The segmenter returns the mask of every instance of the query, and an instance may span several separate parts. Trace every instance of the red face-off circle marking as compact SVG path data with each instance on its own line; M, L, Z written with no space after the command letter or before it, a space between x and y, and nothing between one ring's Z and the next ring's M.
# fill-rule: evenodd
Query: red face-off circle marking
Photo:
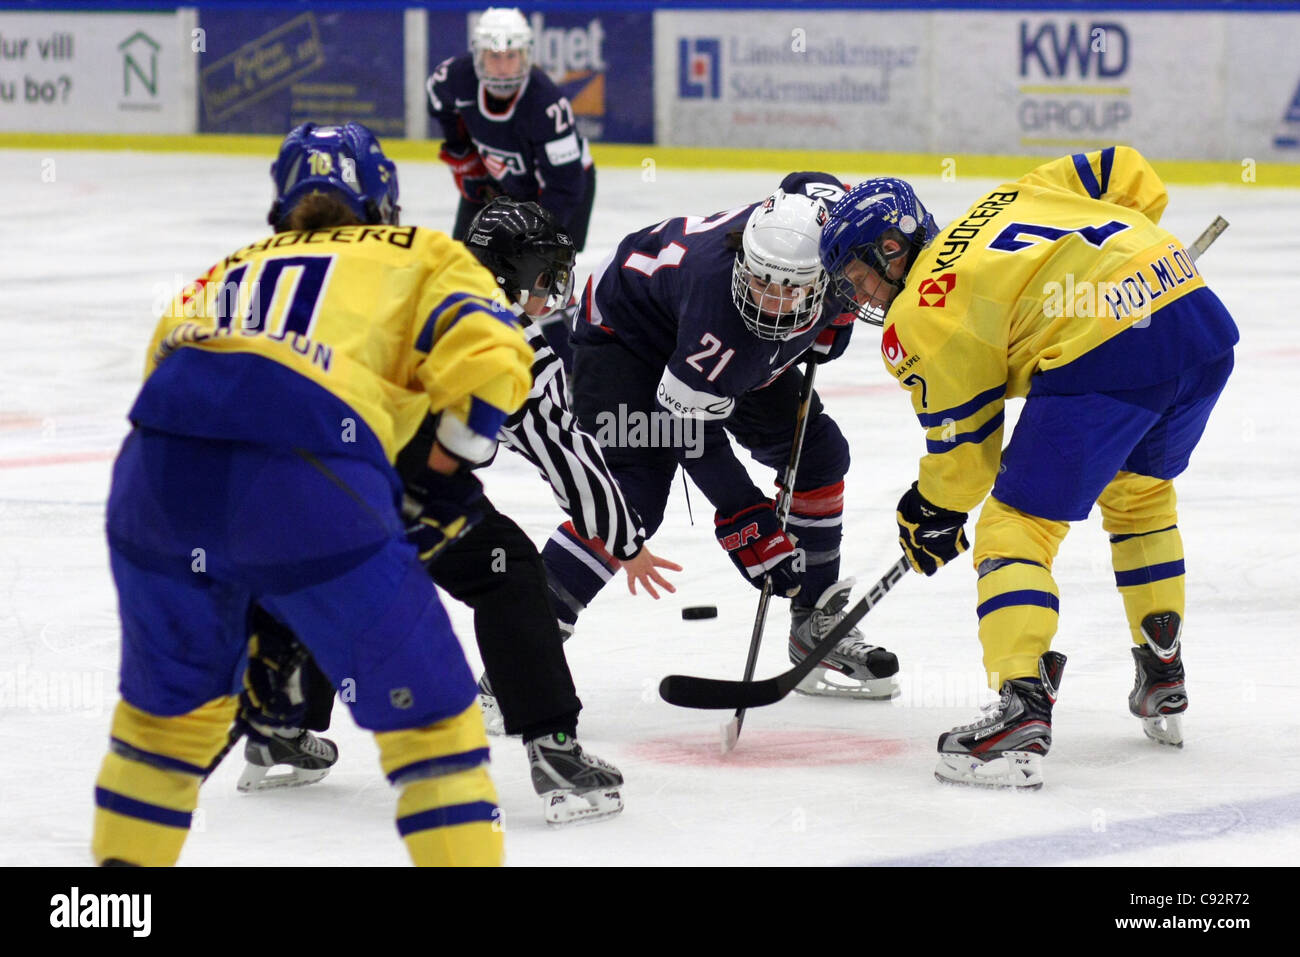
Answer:
M711 766L764 768L785 767L807 767L867 763L897 756L906 749L903 740L882 738L834 730L816 729L793 731L767 731L747 728L733 752L722 754L719 732L692 734L643 740L630 749L636 758L656 763L683 766Z

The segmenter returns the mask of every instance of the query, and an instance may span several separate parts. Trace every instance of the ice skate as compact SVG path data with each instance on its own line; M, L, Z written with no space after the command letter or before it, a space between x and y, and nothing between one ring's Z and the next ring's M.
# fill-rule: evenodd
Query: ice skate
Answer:
M898 663L896 656L883 648L869 644L855 626L794 689L801 694L883 700L894 698L900 693L897 679ZM849 577L827 588L818 599L815 608L793 603L788 655L792 663L799 664L844 616L855 580Z
M325 777L338 758L338 748L331 740L318 737L308 730L296 729L257 729L268 733L251 733L245 748L246 766L237 783L237 789L241 792L263 791L280 788L304 786L318 782Z
M478 701L483 717L486 733L495 736L505 736L504 718L486 673L478 681Z
M989 788L1038 789L1043 786L1042 759L1051 747L1051 710L1058 691L1066 656L1049 651L1039 659L1039 679L1023 678L1003 682L999 701L985 706L983 716L976 722L956 728L941 735L938 742L939 760L934 776L942 782Z
M534 788L544 801L544 819L551 825L589 822L613 816L623 810L621 792L623 777L613 765L583 751L575 738L561 731L526 742Z
M1188 706L1180 643L1181 621L1178 613L1167 612L1147 615L1140 624L1147 645L1132 649L1136 670L1135 684L1129 698L1129 707L1132 714L1141 720L1145 734L1158 743L1178 748L1183 748L1181 714Z

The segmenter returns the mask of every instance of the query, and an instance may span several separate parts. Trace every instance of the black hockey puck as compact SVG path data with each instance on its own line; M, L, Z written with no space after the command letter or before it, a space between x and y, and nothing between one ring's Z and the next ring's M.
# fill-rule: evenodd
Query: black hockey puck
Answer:
M717 610L716 606L708 605L710 606L689 606L682 609L681 615L684 620L694 620L711 619L717 617Z

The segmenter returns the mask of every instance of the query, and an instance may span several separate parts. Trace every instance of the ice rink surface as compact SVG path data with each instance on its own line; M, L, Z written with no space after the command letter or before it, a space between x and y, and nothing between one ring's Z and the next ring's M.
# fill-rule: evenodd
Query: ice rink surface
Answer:
M1149 743L1125 705L1133 677L1128 635L1097 511L1067 537L1055 567L1062 598L1056 649L1068 655L1042 791L1015 795L941 786L932 778L937 734L972 719L985 699L975 614L975 573L964 558L929 581L909 574L863 624L870 638L900 655L904 694L889 704L798 697L750 713L737 751L721 755L718 729L727 714L674 709L657 698L657 682L668 672L739 678L757 601L712 539L710 506L695 492L693 528L679 490L652 547L684 565L676 594L658 602L628 595L621 575L595 600L566 649L584 705L579 737L589 750L618 764L627 780L623 815L585 828L547 829L518 739L493 739L492 754L512 865L1288 865L1300 855L1300 669L1297 660L1300 431L1295 426L1300 370L1300 192L1248 186L1174 187L1163 224L1189 244L1217 213L1232 225L1199 264L1242 328L1236 369L1186 474L1177 481L1189 589L1184 640L1190 703L1181 752ZM112 458L123 436L155 317L169 294L225 254L262 236L270 194L267 158L113 152L0 151L4 194L0 361L0 864L88 864L93 787L115 700L119 634L102 524ZM182 865L405 865L408 857L393 828L394 793L381 778L374 742L338 707L332 732L342 759L321 785L249 796L234 790L243 757L233 754L206 785ZM819 391L853 448L846 498L843 572L873 582L898 556L893 506L912 479L924 442L906 396L884 373L875 329L860 324L847 355L819 371ZM675 214L706 214L763 197L781 174L681 171L660 165L650 183L639 169L600 169L595 215L579 279L627 232ZM504 450L484 477L491 498L542 543L561 516L543 482L523 460ZM440 163L400 163L404 222L449 229L455 192ZM942 224L996 183L961 177L913 181ZM786 603L774 602L757 671L763 677L785 670ZM450 613L475 668L479 661L466 608L452 604ZM682 622L683 605L717 604L713 621ZM834 170L848 180L885 170Z

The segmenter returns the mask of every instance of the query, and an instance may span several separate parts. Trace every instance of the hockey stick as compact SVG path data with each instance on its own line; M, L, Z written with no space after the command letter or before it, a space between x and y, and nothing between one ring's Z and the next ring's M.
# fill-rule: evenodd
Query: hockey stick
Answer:
M680 675L669 675L660 682L660 695L666 701L677 706L701 709L751 708L773 704L785 697L809 674L834 647L898 581L911 568L906 558L900 558L869 591L798 665L783 674L757 682L739 682ZM1195 262L1230 224L1220 215L1206 228L1189 249L1189 254Z
M701 709L752 708L773 704L788 695L883 597L901 578L911 566L903 556L870 589L865 597L846 613L844 618L822 639L798 665L775 677L759 681L732 681L670 674L661 681L659 692L664 700L677 706Z
M1229 224L1222 216L1217 216L1213 222L1206 228L1188 250L1193 261L1197 260L1222 233L1228 228Z
M776 514L780 527L784 532L792 501L792 496L805 435L814 387L817 364L809 360L805 370L801 387L794 434L781 489L776 502ZM757 609L744 673L743 682L752 682L772 592L771 576L766 574ZM722 727L722 749L725 754L734 748L741 732L745 715L745 706L740 706L731 720Z

